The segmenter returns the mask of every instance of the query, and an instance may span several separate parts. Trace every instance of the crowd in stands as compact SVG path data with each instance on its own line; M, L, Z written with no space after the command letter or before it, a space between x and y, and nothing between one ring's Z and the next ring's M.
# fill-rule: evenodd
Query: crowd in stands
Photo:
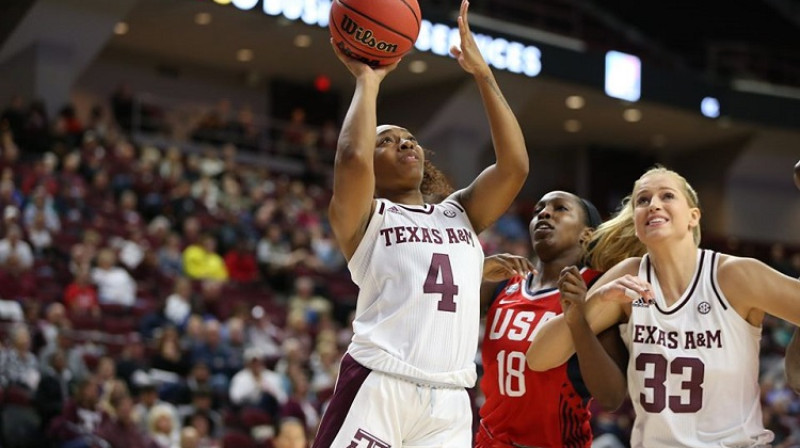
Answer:
M116 92L111 105L113 120L98 106L83 123L69 106L50 121L41 104L16 98L0 114L0 328L0 446L5 448L34 446L66 448L95 447L131 448L250 447L298 448L308 446L336 379L339 361L347 346L357 290L331 235L325 211L330 197L330 177L316 167L313 175L290 175L240 161L240 148L207 131L225 121L205 119L191 137L209 146L197 152L135 144L130 140L129 92ZM785 388L780 373L780 354L792 332L784 322L766 322L763 347L763 404L768 424L778 435L778 447L800 445L800 399ZM300 109L282 135L275 137L275 148L308 160L332 153L336 133L331 124L310 133ZM530 249L527 225L531 204L522 204L480 237L486 253L509 252L528 256ZM630 411L595 414L596 431L624 447L630 425ZM800 255L776 246L773 261L792 275L798 275ZM239 115L240 123L248 121L245 109ZM481 402L480 392L474 391L476 407ZM231 108L223 102L217 112Z

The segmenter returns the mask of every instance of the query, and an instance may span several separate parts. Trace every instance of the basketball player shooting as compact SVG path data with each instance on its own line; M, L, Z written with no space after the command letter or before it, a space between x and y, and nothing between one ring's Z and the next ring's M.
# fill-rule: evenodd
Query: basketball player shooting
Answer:
M484 257L478 235L505 213L527 178L529 161L521 129L470 33L467 17L468 2L462 2L458 20L461 47L450 50L462 68L472 76L479 89L491 132L496 160L467 187L449 195L439 203L426 203L426 195L441 192L428 190L432 167L412 132L397 125L377 125L376 105L380 84L398 63L374 68L341 52L334 44L337 57L356 79L355 91L340 134L335 161L333 194L329 207L331 225L359 291L352 341L341 364L335 391L323 417L313 448L359 446L382 447L466 447L472 444L472 409L466 388L474 386L477 377L475 361L479 327L479 294Z

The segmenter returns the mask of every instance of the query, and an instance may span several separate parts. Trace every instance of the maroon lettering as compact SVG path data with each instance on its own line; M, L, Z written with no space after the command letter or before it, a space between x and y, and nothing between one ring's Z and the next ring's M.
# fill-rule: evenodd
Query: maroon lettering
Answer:
M443 239L441 233L439 229L431 229L431 233L433 234L433 240L435 244L441 244L443 243Z
M432 241L429 229L425 228L421 228L422 234L422 242L425 243L431 243Z
M451 228L447 228L446 231L448 238L448 243L451 244L457 244L458 242L458 237L455 231Z
M406 227L407 232L408 230L409 236L408 241L411 242L421 242L421 241L418 235L419 227Z
M396 236L396 243L399 244L404 243L407 241L404 234L405 230L405 227L399 226L394 228L394 229Z
M362 429L358 429L356 433L347 448L358 448L360 444L359 442L367 442L366 448L391 448L391 445L385 442L373 435Z
M388 246L387 247L392 245L391 240L390 233L394 230L391 228L385 228L380 230L380 235L384 236L385 240L385 246Z

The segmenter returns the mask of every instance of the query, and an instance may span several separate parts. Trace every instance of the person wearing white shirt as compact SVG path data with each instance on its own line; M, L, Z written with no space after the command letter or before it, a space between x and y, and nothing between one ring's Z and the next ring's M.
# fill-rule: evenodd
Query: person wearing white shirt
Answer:
M279 406L286 403L289 397L283 386L284 381L281 375L266 368L263 364L263 355L259 349L252 347L245 350L245 367L234 375L231 381L229 392L229 396L232 403L237 406L254 406L259 407L272 414L276 414Z
M100 303L130 306L134 305L136 298L136 285L135 281L127 271L115 265L116 259L114 252L110 249L102 249L98 255L98 265L93 269L91 274L92 280L97 286L98 290L98 298Z
M8 226L5 239L0 240L0 266L4 266L10 258L15 257L18 263L18 266L24 270L30 269L33 266L34 260L33 252L29 244L22 239L22 232L19 226L15 225Z

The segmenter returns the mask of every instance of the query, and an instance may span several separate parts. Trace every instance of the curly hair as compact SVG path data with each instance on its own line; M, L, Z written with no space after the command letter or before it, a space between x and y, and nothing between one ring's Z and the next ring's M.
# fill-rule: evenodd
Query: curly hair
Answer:
M425 156L423 177L421 182L420 189L426 201L430 203L436 203L440 202L453 193L454 189L443 172L436 167L429 159L435 154L432 150L423 149Z

